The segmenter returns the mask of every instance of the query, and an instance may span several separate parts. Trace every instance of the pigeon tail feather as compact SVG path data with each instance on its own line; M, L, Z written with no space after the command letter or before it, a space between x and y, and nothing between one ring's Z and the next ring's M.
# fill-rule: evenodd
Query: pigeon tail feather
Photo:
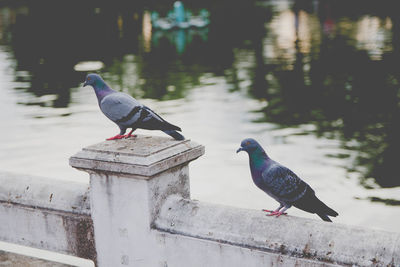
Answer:
M329 207L324 203L318 199L321 204L320 205L321 209L320 209L324 214L335 217L338 216L338 213Z
M156 128L153 129L158 129L164 131L173 130L177 131L181 131L181 128L168 122L165 120L155 112L149 108L145 106L143 106L144 110L151 114L154 120L151 120L155 125L153 124L154 127L156 125ZM147 128L150 129L152 128ZM145 126L144 128L146 128Z
M181 128L170 123L164 120L163 119L163 123L162 128L166 128L165 129L173 131L173 130L177 131L181 131Z
M328 216L324 214L320 213L317 213L318 216L323 220L328 222L332 222Z
M330 208L324 203L316 197L314 192L311 188L307 188L307 190L303 197L293 203L294 206L298 208L311 213L315 213L325 221L332 221L327 217L328 215L334 217L339 216L337 212Z
M163 132L169 135L175 139L176 140L183 140L185 139L184 136L173 130L163 130Z

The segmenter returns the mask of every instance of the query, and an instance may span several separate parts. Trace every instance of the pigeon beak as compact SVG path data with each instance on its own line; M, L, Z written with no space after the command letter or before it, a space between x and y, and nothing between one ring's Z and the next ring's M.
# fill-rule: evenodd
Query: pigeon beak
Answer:
M238 152L243 151L245 150L241 147L238 149L237 149L236 153L240 153Z
M83 83L83 87L84 87L88 85L86 81Z

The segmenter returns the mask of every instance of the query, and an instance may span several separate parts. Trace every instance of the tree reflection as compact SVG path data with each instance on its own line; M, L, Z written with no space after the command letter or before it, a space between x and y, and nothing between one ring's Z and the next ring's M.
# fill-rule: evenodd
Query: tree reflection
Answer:
M317 125L315 135L340 137L346 149L350 140L356 139L358 143L349 148L359 150L356 165L367 167L363 177L373 177L382 187L400 186L400 179L397 174L396 156L400 150L399 104L400 20L395 11L396 1L364 1L296 0L291 9L282 9L278 3L258 1L186 1L185 7L195 10L205 8L209 9L211 25L203 32L180 31L162 34L149 30L144 13L154 10L164 15L174 1L161 2L157 1L114 2L99 8L94 8L91 2L80 3L79 7L70 4L44 0L38 0L8 10L11 14L0 24L1 44L11 49L16 62L15 69L16 81L31 82L28 91L37 96L52 94L56 96L52 107L67 107L70 103L70 89L80 86L86 73L74 71L74 66L81 61L102 61L106 67L101 71L114 88L127 91L136 97L151 98L160 100L182 98L191 88L201 86L201 77L207 73L223 77L231 85L232 91L246 89L255 98L268 100L268 106L263 110L266 121L277 123L283 127L311 123ZM363 34L364 23L374 23L376 37ZM246 63L248 76L242 77L242 63ZM250 59L242 59L241 55L247 55ZM242 86L243 79L247 82L248 86ZM39 101L30 104L45 105Z
M396 155L400 150L400 142L397 137L400 131L398 126L399 120L398 71L394 67L392 58L398 51L383 51L382 60L372 60L367 51L355 48L354 41L355 36L338 33L332 36L332 32L322 37L322 42L311 43L312 51L319 51L315 54L304 55L297 39L295 43L296 52L292 70L273 68L271 72L278 82L277 87L266 89L264 95L269 101L269 105L265 108L266 120L290 126L307 123L314 123L317 127L317 134L322 135L336 133L344 140L357 139L358 145L352 149L360 151L356 164L367 167L364 177L374 177L380 186L388 187L400 185L400 178L397 173ZM310 67L309 73L303 72L307 63ZM323 28L325 21L321 21L321 28ZM254 90L265 90L262 88L254 88ZM359 18L354 16L353 23ZM398 32L393 31L393 35L397 36ZM397 24L392 27L397 30ZM327 19L324 15L321 19ZM310 58L309 62L304 60Z

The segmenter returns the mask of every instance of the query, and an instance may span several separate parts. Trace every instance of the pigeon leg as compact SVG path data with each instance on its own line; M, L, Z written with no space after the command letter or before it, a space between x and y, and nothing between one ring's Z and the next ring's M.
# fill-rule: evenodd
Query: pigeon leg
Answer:
M108 140L113 140L127 138L132 137L136 137L136 135L132 135L132 132L135 130L130 131L127 135L125 135L117 134L116 136L105 139Z
M108 138L105 140L113 140L125 138L128 138L132 136L132 132L136 129L132 129L132 131L130 131L128 135L123 134L126 132L126 128L121 128L120 126L120 133L113 137Z
M281 205L275 210L274 211L270 210L266 210L264 209L263 211L271 213L266 215L269 216L274 216L276 215L278 217L283 214L284 215L288 214L284 212L289 208L287 206L286 208L283 204L279 204ZM285 207L281 212L280 210L284 207Z
M266 216L274 216L279 217L281 215L286 215L288 214L284 212L290 207L286 207L280 211L278 210L276 210Z
M136 135L132 135L132 134L135 129L133 129L126 135L124 135L125 138L134 137L136 137Z
M277 212L285 206L283 204L279 204L281 205L275 210L274 211L272 210L263 209L262 211L272 213Z
M126 135L122 135L118 134L116 136L105 139L108 140L112 140L121 139L126 137Z

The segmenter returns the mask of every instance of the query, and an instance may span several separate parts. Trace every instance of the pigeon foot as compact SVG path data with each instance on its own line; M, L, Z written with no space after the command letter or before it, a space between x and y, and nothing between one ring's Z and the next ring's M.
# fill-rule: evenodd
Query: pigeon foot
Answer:
M274 216L279 217L281 215L287 215L287 213L279 211L272 211L271 213L266 216Z
M135 129L133 129L126 135L123 136L126 138L130 138L132 136L133 137L137 137L137 135L133 135L132 133L133 133Z
M128 136L126 135L121 135L119 134L113 137L108 138L105 140L113 140L125 138Z
M262 211L270 213L278 213L280 211L274 210L276 211L272 210L263 209ZM287 213L285 212L281 213L284 215L287 215ZM270 216L271 214L267 215ZM274 215L276 214L273 214Z
M271 210L263 209L262 211L271 213L275 211Z

